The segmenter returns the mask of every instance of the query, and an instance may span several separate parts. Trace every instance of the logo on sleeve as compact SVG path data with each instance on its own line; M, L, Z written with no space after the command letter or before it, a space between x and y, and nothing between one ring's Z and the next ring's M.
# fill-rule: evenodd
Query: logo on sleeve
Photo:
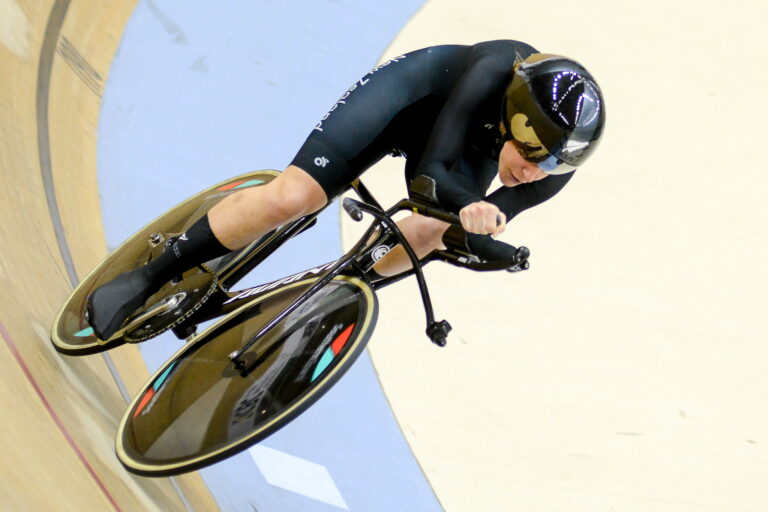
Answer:
M321 167L325 168L330 161L324 156L320 157L318 157L314 159L314 163L319 167Z

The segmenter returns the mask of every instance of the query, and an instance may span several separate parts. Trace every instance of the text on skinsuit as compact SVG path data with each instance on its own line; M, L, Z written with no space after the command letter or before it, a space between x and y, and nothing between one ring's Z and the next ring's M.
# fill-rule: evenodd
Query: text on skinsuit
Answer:
M315 275L331 268L336 263L335 261L320 266L312 268L274 282L265 284L252 288L244 290L234 297L231 298L224 302L224 304L228 304L234 301L253 296L265 291L273 289L279 286L291 283L299 280L309 275Z
M346 100L354 90L355 90L359 87L365 86L370 80L368 77L372 75L381 69L393 63L397 63L406 58L406 55L401 55L385 62L374 68L351 86L322 118L314 128L316 130L322 132L323 130L322 125L339 106L346 104Z

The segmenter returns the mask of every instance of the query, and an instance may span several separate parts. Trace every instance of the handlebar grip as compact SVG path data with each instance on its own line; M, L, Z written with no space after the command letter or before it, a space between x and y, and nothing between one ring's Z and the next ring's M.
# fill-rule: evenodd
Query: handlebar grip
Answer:
M518 256L518 252L517 248L504 242L493 239L490 235L483 235L467 233L467 246L471 253L487 261L508 261L515 260Z
M344 209L350 216L354 221L358 222L363 219L363 214L357 203L354 199L348 198L344 198L342 205Z
M517 259L522 262L527 261L530 256L530 250L526 247L522 246L517 249L516 254Z

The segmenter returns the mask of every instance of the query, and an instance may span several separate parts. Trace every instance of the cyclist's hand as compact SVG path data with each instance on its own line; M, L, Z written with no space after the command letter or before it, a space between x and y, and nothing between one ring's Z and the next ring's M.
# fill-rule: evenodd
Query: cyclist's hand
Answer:
M499 209L496 205L483 201L479 201L470 204L460 210L459 214L463 228L467 233L498 235L502 233L505 229L506 223L506 216Z

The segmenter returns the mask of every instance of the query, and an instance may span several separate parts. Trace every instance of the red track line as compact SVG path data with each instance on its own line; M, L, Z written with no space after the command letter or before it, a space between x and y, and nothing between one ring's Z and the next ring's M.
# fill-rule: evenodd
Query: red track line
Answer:
M4 326L0 321L0 333L4 339L14 357L44 405L54 422L89 473L116 511L121 512L120 508L103 483L99 478L70 434L46 398L17 349L16 345Z

